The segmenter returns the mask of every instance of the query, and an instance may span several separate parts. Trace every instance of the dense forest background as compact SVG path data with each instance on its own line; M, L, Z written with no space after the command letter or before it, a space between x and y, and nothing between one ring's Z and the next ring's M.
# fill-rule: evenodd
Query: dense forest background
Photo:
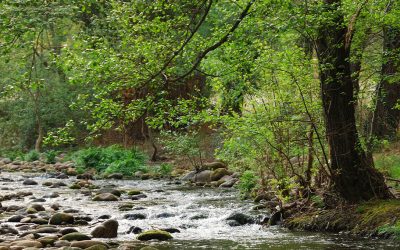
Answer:
M393 197L386 184L400 178L400 157L396 155L400 112L400 2L392 0L326 0L322 1L254 0L147 1L37 0L0 1L0 149L3 155L18 151L70 150L91 145L121 144L125 147L150 147L150 159L161 160L165 148L180 155L186 155L194 167L201 167L204 161L214 157L227 163L250 178L258 178L257 185L276 189L286 198L288 190L324 188L333 190L349 201Z

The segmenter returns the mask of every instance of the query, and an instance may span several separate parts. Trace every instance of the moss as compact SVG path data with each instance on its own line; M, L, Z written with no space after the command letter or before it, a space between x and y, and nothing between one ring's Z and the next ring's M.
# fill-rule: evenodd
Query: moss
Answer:
M390 236L396 239L396 240L400 240L400 221L397 221L397 223L393 225L385 225L378 228L378 235L386 236Z
M159 230L149 230L138 235L137 238L138 240L145 241L156 239L162 241L169 240L173 238L171 234L165 231Z
M394 237L400 240L400 200L378 200L374 201L366 202L356 206L350 206L339 209L333 209L307 212L305 213L299 213L290 218L285 221L285 225L290 229L296 229L312 231L326 231L333 232L346 231L360 235L376 235L384 237Z

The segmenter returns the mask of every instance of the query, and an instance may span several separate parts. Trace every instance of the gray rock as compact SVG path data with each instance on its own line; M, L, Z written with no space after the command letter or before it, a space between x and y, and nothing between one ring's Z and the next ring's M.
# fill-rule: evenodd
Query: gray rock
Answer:
M196 174L193 179L196 182L203 183L207 183L211 182L211 174L214 172L209 170L203 170L205 171L201 171L201 172Z
M31 179L27 179L23 181L23 185L37 185L39 184L35 181Z

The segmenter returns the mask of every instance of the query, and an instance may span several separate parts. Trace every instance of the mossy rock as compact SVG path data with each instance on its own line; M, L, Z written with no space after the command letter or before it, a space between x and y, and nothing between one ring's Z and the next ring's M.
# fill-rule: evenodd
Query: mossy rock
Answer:
M29 214L34 214L38 212L35 208L31 207L30 207L26 209L26 213Z
M95 245L92 246L84 249L88 250L104 250L108 249L107 247L101 244L99 244Z
M81 189L81 186L77 183L72 184L69 188L72 189Z
M165 231L159 230L150 230L142 233L137 236L137 239L141 241L147 241L156 239L157 240L164 241L169 240L173 238L171 234Z
M118 197L110 193L103 193L96 195L93 199L93 201L118 201Z
M105 243L100 241L90 240L84 240L82 241L78 241L71 243L71 247L76 247L84 249L88 249L91 247L92 247L96 246L101 245L107 248L105 248L106 250L107 249L110 247ZM105 249L102 248L98 248L96 249ZM91 250L95 249L97 248L94 248L93 249Z
M142 191L140 190L134 189L130 189L132 190L128 190L127 193L129 195L137 195L142 193Z
M211 173L211 181L216 181L220 180L223 176L228 175L230 174L228 170L225 168L219 168L215 170Z
M84 234L78 232L75 232L67 234L60 238L60 240L73 241L81 241L88 240L92 239L88 236Z
M65 213L56 213L50 218L49 223L51 225L58 225L69 224L73 224L74 222L74 217L72 215Z

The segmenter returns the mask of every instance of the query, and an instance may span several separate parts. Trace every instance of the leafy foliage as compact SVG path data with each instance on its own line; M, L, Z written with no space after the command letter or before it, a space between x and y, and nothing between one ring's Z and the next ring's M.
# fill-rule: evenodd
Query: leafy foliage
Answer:
M124 149L119 146L114 145L104 148L98 147L94 147L80 150L75 153L72 157L76 163L78 167L85 169L93 168L99 173L113 173L118 172L123 174L129 176L133 175L135 171L142 171L146 169L143 167L146 158L144 154L134 149Z
M31 162L39 160L40 156L40 155L37 151L33 150L32 150L28 152L24 157L25 160L29 162Z

